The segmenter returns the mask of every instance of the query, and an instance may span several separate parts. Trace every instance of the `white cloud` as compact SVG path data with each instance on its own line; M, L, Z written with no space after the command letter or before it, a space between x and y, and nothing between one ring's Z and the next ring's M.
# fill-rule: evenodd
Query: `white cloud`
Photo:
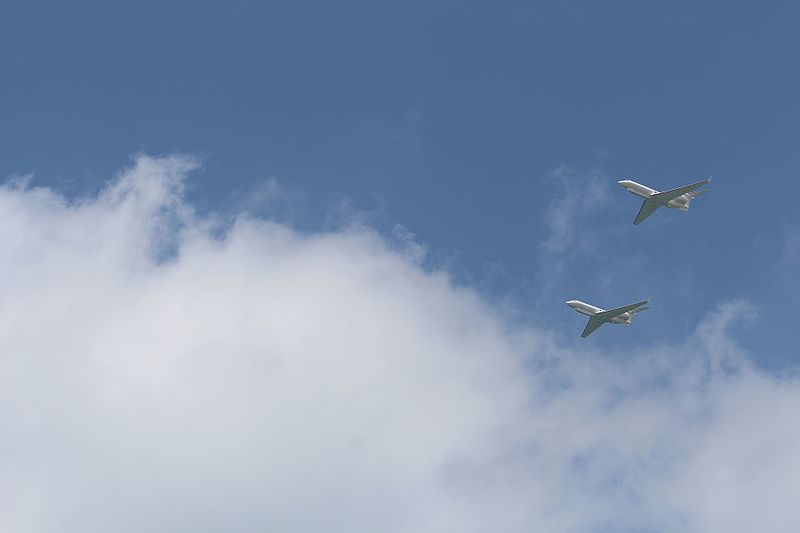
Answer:
M285 226L241 216L222 238L183 201L182 180L196 163L184 157L139 158L97 197L71 202L49 190L13 185L0 189L0 526L0 532L309 531L481 532L486 531L797 531L800 515L794 501L800 490L800 384L794 379L769 377L754 368L728 332L745 311L736 303L721 305L687 339L608 355L558 345L546 331L514 325L468 288L454 286L445 273L422 270L412 253L394 251L376 232L352 227L333 233L299 234Z

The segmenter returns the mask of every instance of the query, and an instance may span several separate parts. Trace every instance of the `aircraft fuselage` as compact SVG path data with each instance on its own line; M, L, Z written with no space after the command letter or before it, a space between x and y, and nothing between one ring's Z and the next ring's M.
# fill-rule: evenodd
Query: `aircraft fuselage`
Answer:
M622 180L617 183L632 194L648 200L653 194L660 192L631 180ZM691 196L687 193L664 203L658 202L662 206L675 209L688 210L688 206L691 200Z
M604 310L590 304L577 300L570 300L565 303L579 313L592 317L599 312L605 311ZM627 312L613 318L608 321L609 323L630 325L632 316L631 312Z

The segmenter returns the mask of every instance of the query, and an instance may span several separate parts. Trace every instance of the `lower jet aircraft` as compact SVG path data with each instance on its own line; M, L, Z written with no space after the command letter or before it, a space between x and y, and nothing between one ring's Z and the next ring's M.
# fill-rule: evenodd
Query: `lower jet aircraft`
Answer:
M645 199L636 218L633 223L638 225L653 213L658 207L667 207L684 211L688 210L692 199L709 191L707 190L695 191L700 187L712 181L710 177L689 185L666 191L660 192L630 180L624 180L618 181L618 184L633 194Z
M604 310L589 304L576 300L570 300L565 303L579 313L590 316L590 318L580 337L586 337L598 328L605 323L630 325L634 315L649 308L643 306L649 303L650 299L648 299L628 305L608 310Z

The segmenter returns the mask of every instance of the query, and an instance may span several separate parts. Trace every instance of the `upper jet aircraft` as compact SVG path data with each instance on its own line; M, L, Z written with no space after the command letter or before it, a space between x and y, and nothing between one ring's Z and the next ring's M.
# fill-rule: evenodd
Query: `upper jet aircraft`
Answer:
M630 192L645 199L636 218L633 223L638 225L654 212L659 207L667 207L687 211L691 200L696 197L709 191L707 190L696 191L696 189L710 182L710 178L688 185L667 191L660 192L630 180L624 180L618 181L618 184L626 189Z
M586 337L598 328L605 323L621 324L630 325L634 315L649 308L643 306L651 301L648 299L632 304L608 310L604 310L589 304L576 300L570 300L565 303L581 314L591 316L580 337Z

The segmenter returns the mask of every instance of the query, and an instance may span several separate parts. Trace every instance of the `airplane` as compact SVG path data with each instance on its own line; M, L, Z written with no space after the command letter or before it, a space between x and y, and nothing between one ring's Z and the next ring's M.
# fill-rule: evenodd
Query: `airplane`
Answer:
M659 207L667 207L684 211L688 210L692 199L710 190L695 191L701 186L711 182L712 178L710 177L689 185L666 191L660 192L630 180L619 180L618 184L633 194L641 197L645 199L636 218L633 223L637 226L648 217Z
M564 302L569 306L579 313L590 316L589 320L580 337L586 337L598 328L605 323L630 325L634 315L649 308L650 307L642 307L650 302L650 297L648 299L628 305L608 310L602 309L578 300L571 300Z

